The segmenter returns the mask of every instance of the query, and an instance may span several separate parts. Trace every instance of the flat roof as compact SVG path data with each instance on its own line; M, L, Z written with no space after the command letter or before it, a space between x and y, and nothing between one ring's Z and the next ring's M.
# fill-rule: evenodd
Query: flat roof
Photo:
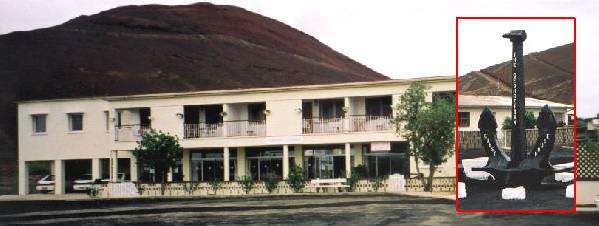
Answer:
M325 84L292 86L280 87L258 88L238 89L216 90L198 91L171 93L137 94L135 95L108 96L86 97L70 98L48 99L17 101L17 103L51 102L60 101L102 99L100 100L113 101L128 100L174 98L179 97L200 96L228 95L250 93L266 93L292 91L311 90L333 89L354 88L377 86L387 86L408 84L415 81L434 82L455 82L455 76L430 76L432 77L427 77L404 79L393 79L378 81L339 83Z
M458 101L459 107L478 107L482 106L505 107L512 107L512 100L511 96L486 96L464 95L458 95ZM544 106L544 105L548 105L553 108L573 108L573 106L565 104L544 100L527 97L525 99L525 103L526 107L540 108Z

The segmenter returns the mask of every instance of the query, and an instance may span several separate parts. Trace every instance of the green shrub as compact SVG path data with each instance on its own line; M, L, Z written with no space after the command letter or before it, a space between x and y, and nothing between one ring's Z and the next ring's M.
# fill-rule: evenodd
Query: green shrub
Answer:
M384 186L384 178L382 177L374 177L376 178L371 178L370 181L371 185L375 192L378 192L379 189Z
M211 189L216 195L216 192L220 189L221 189L223 183L222 181L217 179L213 179L208 182Z
M198 182L188 182L190 183L185 183L183 188L189 195L193 195L194 192L200 188L200 183Z
M245 175L238 178L238 182L241 186L243 190L246 194L250 194L249 193L253 188L255 183L250 176Z
M271 174L267 174L264 181L265 188L268 192L270 194L275 190L278 184L278 179L275 175Z
M356 185L359 179L359 173L353 170L352 169L350 176L347 180L349 186L348 190L350 191L354 191Z
M299 192L305 187L305 182L303 173L303 169L299 166L292 166L294 167L290 167L289 174L287 182L294 192L298 193Z

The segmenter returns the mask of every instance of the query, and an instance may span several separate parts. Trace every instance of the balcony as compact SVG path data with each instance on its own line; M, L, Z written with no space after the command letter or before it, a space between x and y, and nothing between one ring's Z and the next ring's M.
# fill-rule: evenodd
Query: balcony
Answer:
M223 123L210 123L212 124L204 123L199 123L197 124L184 124L184 138L192 138L215 137L222 137L223 135Z
M391 116L386 116L363 115L359 116L352 116L337 118L304 118L302 130L303 134L322 133L333 133L356 132L379 131L383 131L392 130L392 125L390 124Z
M121 125L116 127L115 128L115 141L119 141L130 142L139 141L143 135L145 133L151 129L151 127L147 125Z
M390 121L391 117L389 116L362 115L355 115L351 116L348 116L348 126L347 130L351 132L377 131L391 130L392 126Z
M266 121L256 121L240 120L237 121L231 121L225 122L227 133L227 137L240 136L266 136Z
M343 118L303 118L303 126L302 128L303 134L318 133L342 133L344 129L343 122Z

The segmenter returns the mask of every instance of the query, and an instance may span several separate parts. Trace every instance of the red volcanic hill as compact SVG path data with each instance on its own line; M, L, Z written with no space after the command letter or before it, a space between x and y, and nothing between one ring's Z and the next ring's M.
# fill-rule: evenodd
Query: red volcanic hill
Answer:
M526 94L530 97L568 104L573 104L574 100L574 48L573 44L566 44L566 45L555 47L544 51L532 53L524 56ZM474 71L459 77L458 88L460 94L477 95L486 95L507 96L511 96L511 66L509 61L488 67L479 71Z
M333 50L313 37L275 20L236 7L200 3L191 5L175 6L152 5L120 7L89 16L81 16L58 26L26 32L15 32L0 36L0 78L0 152L0 165L15 164L16 152L16 101L21 100L176 92L317 84L383 80L390 79ZM2 170L2 178L10 177L12 170Z

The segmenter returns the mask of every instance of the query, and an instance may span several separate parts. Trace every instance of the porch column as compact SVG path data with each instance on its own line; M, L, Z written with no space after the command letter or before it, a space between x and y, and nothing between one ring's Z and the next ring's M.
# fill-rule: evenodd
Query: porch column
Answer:
M229 181L229 147L224 147L223 152L223 158L224 176L224 181Z
M362 165L363 163L362 148L362 144L354 144L354 151L353 149L354 157L354 166Z
M299 166L303 168L303 152L302 145L294 145L295 164L297 166Z
M111 176L111 182L116 183L118 180L118 151L116 150L112 151L111 152L110 164L111 166L111 173L110 178Z
M29 193L29 174L27 166L27 162L23 161L19 161L19 165L18 172L19 176L18 177L19 186L18 187L19 191L19 195L25 195Z
M289 170L289 164L288 145L283 145L283 160L282 158L283 175L282 175L284 180L286 180L288 178Z
M236 170L237 172L235 173L236 177L241 177L246 175L246 156L245 147L238 147L237 150L237 165Z
M349 178L351 174L351 147L350 143L345 143L345 164L346 178Z
M190 156L190 151L186 149L184 149L182 155L182 163L183 177L183 181L191 181L191 170L190 163L191 165Z
M138 181L138 171L137 160L135 156L132 156L130 159L130 180L134 182Z
M101 179L100 166L100 159L98 158L93 158L92 161L92 180Z
M344 112L343 119L343 131L349 131L350 129L350 117L349 117L352 111L351 103L350 101L350 97L344 97L344 106L347 110L348 111Z
M172 182L173 180L173 168L168 168L167 177L167 182Z
M229 120L231 116L230 115L230 105L228 104L223 104L222 106L223 110L227 115L222 116L223 123L222 130L222 135L223 137L227 137L229 136L228 127Z
M55 194L64 194L65 192L65 169L63 160L55 160L54 163L55 186Z

